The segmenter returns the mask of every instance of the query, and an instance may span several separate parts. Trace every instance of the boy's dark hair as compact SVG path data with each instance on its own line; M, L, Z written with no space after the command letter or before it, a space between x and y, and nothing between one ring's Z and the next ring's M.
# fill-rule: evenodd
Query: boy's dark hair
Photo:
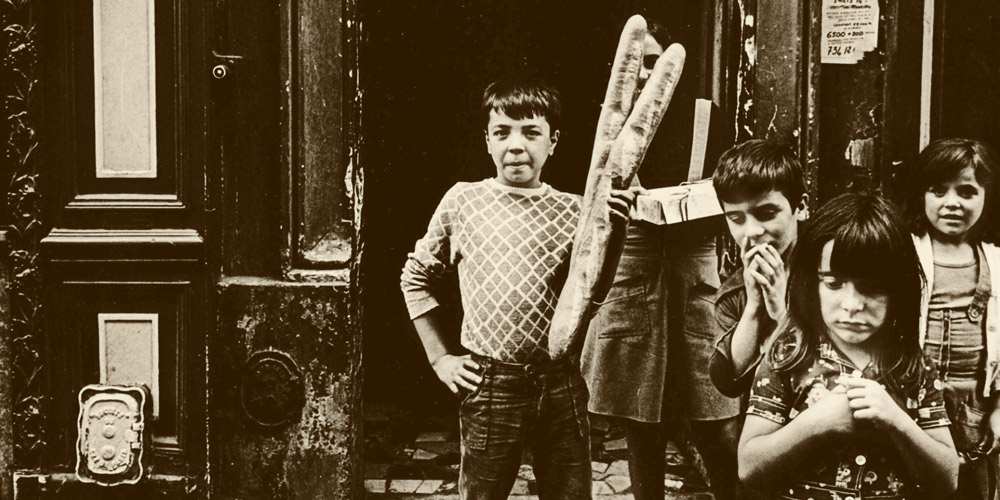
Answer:
M559 93L543 81L535 79L505 79L492 82L484 91L482 102L482 114L484 118L484 127L489 118L489 113L494 110L501 112L514 120L529 119L536 116L545 118L550 126L551 132L559 131L561 115L561 103Z
M794 151L784 143L767 140L749 140L733 146L720 156L713 177L713 185L720 200L726 202L734 202L775 190L780 191L789 202L793 209L797 207L805 190L802 166Z
M830 270L836 276L852 281L861 293L881 293L888 296L888 308L884 322L871 340L876 345L874 360L884 383L895 389L908 385L920 375L922 352L919 343L919 320L923 279L915 249L902 217L888 201L874 194L846 193L828 201L803 229L798 238L790 260L786 295L788 313L768 350L769 360L777 371L784 372L811 364L827 331L820 308L818 269L824 245L833 240Z
M955 178L967 167L973 167L976 181L984 187L985 191L984 209L980 218L969 231L969 240L976 241L982 240L985 228L989 227L989 219L996 202L995 189L995 178L997 167L996 157L991 148L978 140L955 138L934 140L918 156L912 168L905 169L907 177L905 184L904 214L911 232L921 235L926 234L929 223L925 214L925 204L924 195L932 187L947 182Z

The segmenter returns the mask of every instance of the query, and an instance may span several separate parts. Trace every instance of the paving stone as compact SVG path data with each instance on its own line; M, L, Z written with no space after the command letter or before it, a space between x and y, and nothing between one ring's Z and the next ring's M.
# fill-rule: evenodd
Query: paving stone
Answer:
M529 487L529 483L526 479L518 478L515 482L509 495L526 495L530 494Z
M664 487L673 490L681 490L684 486L684 482L667 478L664 478Z
M591 461L591 467L592 471L596 473L602 474L606 472L610 464L604 462L596 461Z
M670 454L679 454L680 450L676 442L672 441L668 441L665 446L665 453L669 455Z
M608 451L623 450L627 449L627 443L625 438L620 438L604 442L604 449Z
M391 464L366 462L364 465L364 479L383 479L387 477L387 471L390 465Z
M613 495L615 492L608 484L603 481L596 481L592 483L592 495Z
M414 440L418 443L431 442L443 442L448 441L451 436L451 432L442 431L440 432L423 432Z
M456 465L460 464L461 456L457 453L446 453L437 456L433 461L434 464L440 466L445 466Z
M390 481L388 491L390 493L415 493L417 489L423 481L418 479L394 479Z
M366 491L372 493L386 493L386 479L366 479L364 482Z
M446 481L439 487L438 492L440 494L453 494L457 493L457 481Z
M385 477L392 479L422 479L428 477L427 473L430 464L426 462L408 462L406 463L397 463L390 466L387 470Z
M444 482L443 480L424 480L416 490L415 493L420 494L430 494L437 493L439 489L440 489Z
M607 474L610 475L629 476L628 463L626 460L616 460L610 465L606 471Z
M669 473L665 473L665 479L682 482L685 481L685 477L678 475Z
M535 476L533 472L533 469L531 465L521 465L519 469L518 476L519 477L527 481L535 481Z
M417 443L419 448L425 450L439 454L453 453L458 454L460 450L460 444L455 441L446 441L444 442L421 442Z
M438 454L433 452L427 451L423 449L416 449L412 456L412 459L417 460L432 460L439 456Z
M592 430L596 430L602 433L606 432L610 426L610 422L605 418L592 418L591 422L591 426Z
M614 475L612 476L608 476L603 480L613 489L615 493L621 493L627 490L631 485L629 477L625 476Z

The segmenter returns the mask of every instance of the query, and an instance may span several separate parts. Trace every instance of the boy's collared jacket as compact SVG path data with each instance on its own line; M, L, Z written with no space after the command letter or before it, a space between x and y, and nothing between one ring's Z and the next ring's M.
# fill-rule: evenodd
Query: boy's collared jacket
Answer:
M762 330L758 337L760 343L757 355L742 373L735 373L732 360L732 344L733 336L746 307L747 298L743 274L744 270L742 264L724 280L716 296L715 303L715 317L722 334L714 341L714 348L708 370L713 383L720 393L730 397L740 397L745 401L756 370L762 358L764 347L777 326L777 322L771 318L763 308L759 311L758 321ZM782 255L783 262L787 265L794 246L793 243ZM797 223L800 231L803 223Z
M979 264L989 266L991 281L991 290L986 310L986 362L983 369L983 397L989 397L993 390L1000 390L1000 340L1000 282L1000 249L989 243L979 243L979 247L985 257L986 262ZM929 235L925 234L921 236L913 235L914 243L926 281L922 292L920 327L920 344L923 349L927 333L927 324L931 294L934 282L934 260L932 243Z

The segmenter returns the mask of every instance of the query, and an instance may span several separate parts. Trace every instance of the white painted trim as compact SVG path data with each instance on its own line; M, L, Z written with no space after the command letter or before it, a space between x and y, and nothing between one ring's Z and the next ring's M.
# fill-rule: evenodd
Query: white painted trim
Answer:
M933 68L935 0L924 0L923 32L922 43L920 122L919 149L923 150L930 141L932 86Z
M99 371L101 384L108 384L107 361L107 333L106 326L108 322L119 321L147 321L151 324L152 332L151 361L152 379L150 383L150 390L152 397L152 411L153 417L159 417L159 380L160 376L159 367L159 354L158 313L98 313L99 341Z
M94 75L94 119L95 161L97 177L102 177L104 156L103 111L103 74L102 29L101 0L93 0L93 53Z
M141 170L104 170L103 99L103 72L101 0L93 0L94 78L95 154L96 178L157 178L156 84L155 31L155 0L146 0L147 6L148 38L147 36L149 79L149 125L150 129L148 168Z

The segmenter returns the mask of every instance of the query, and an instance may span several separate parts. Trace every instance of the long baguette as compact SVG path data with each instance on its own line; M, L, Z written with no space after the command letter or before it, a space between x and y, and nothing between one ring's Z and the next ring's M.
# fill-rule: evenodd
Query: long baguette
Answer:
M583 203L583 209L574 238L574 246L567 280L560 295L550 329L548 349L552 359L562 358L576 350L596 309L595 302L603 301L614 277L621 248L608 248L612 239L619 245L624 243L624 238L613 238L607 204L612 188L623 189L628 186L640 165L673 94L684 64L685 52L682 46L674 43L659 58L647 83L624 123L620 125L615 121L622 115L614 109L627 109L628 103L612 101L611 106L605 105L598 123L597 135ZM615 88L636 80L622 77L618 71L634 71L637 78L638 66L630 70L616 58L606 98L623 98L628 90ZM630 43L638 33L629 31L629 26L638 16L632 16L620 41L618 54L623 54L623 44ZM612 144L606 144L611 131L616 134ZM645 37L645 22L633 24L644 28L641 39ZM625 60L633 54L625 50Z
M601 111L598 122L583 203L583 214L588 213L593 202L596 186L605 168L609 154L632 108L639 72L643 58L643 45L647 27L645 19L639 15L634 15L626 23L621 34Z
M668 106L681 75L686 56L686 52L682 45L676 43L669 46L665 52L659 57L651 75L621 131L616 139L607 163L615 167L611 169L613 189L626 189L637 171Z

